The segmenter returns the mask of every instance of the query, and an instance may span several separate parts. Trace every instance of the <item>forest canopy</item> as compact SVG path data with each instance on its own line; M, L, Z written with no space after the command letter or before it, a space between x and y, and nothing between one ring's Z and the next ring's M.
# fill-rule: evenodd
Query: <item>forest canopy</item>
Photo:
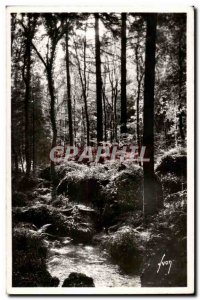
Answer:
M65 14L51 13L37 14L23 14L12 14L11 19L12 30L11 35L12 61L12 143L13 167L23 169L30 168L34 169L36 165L46 163L49 158L49 153L53 137L55 145L74 144L83 144L92 145L98 141L118 142L124 139L129 142L142 144L145 58L146 28L146 14L125 13L125 22L120 14L85 14L73 13ZM186 41L185 34L186 18L185 14L158 14L157 21L155 84L155 142L156 152L176 144L185 138L185 129L182 118L185 113L186 97Z

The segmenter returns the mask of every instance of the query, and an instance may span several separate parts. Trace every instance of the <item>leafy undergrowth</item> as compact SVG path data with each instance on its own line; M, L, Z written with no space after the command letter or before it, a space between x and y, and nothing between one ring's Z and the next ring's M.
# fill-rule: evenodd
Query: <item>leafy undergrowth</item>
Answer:
M187 281L186 274L186 243L187 239L186 228L187 204L186 181L186 163L185 154L182 149L175 149L164 155L156 167L156 173L161 182L164 196L164 208L144 222L142 209L143 191L143 177L142 168L136 165L117 162L107 165L86 166L71 162L56 166L57 182L57 196L51 199L51 187L49 183L49 167L42 172L43 179L28 179L29 190L22 187L26 182L26 178L18 179L17 186L18 190L13 194L13 224L14 228L13 241L13 252L14 272L13 281L16 286L51 286L57 284L56 278L52 280L45 267L46 251L42 240L55 238L70 237L74 243L95 243L106 249L113 262L118 264L124 272L136 274L140 273L142 286L185 286ZM162 258L166 261L172 261L172 265L169 271L169 264L162 265L158 271L159 264ZM36 269L35 273L27 266L34 264ZM21 250L22 239L27 246Z
M179 286L187 286L187 252L187 218L186 195L186 191L183 191L170 196L166 200L164 209L160 211L160 213L152 218L149 222L148 226L151 231L151 236L146 246L146 252L144 258L144 269L141 278L142 286L158 286L156 287L168 286L172 287ZM171 269L168 263L164 263L166 261L172 261ZM159 262L163 259L163 265L162 263L159 269Z
M149 219L146 225L151 232L151 236L146 245L146 250L144 258L144 266L141 278L142 286L151 287L181 287L187 285L187 202L186 179L186 154L184 149L173 149L164 155L157 166L156 171L160 178L162 183L164 196L164 208L156 215Z
M28 226L21 226L17 225L19 226L13 229L13 259L12 263L13 267L13 274L12 279L13 287L49 287L58 286L59 281L57 278L53 278L49 273L46 268L46 261L47 249L41 235L40 235L33 229Z
M140 272L141 267L142 259L144 252L144 248L143 244L142 237L138 231L129 226L121 226L117 231L105 236L102 239L101 243L101 247L107 250L114 263L116 263L127 273L133 273L135 274Z

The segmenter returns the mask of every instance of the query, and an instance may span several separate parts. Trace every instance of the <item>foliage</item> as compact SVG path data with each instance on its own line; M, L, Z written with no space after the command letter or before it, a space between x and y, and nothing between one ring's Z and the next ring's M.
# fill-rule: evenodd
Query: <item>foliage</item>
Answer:
M46 260L47 250L42 238L33 231L26 228L20 228L22 227L13 229L13 280L13 287L43 287L58 286L58 279L52 278L46 268Z

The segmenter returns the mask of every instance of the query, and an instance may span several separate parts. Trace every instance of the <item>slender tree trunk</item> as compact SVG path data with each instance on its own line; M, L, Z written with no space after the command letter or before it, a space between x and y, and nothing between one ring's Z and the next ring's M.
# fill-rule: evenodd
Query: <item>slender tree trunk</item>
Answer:
M137 130L137 144L139 148L140 146L140 133L139 118L139 107L140 95L141 83L139 80L138 85L137 97L136 104L136 112L137 116L136 114Z
M118 94L117 87L116 85L116 90L114 100L114 138L117 143L118 138L117 135L117 98Z
M27 37L26 43L26 47L25 58L24 63L25 61L25 66L26 72L24 73L25 87L25 102L24 100L25 108L25 149L26 169L26 174L28 175L30 174L31 166L31 162L30 143L30 132L29 120L30 100L30 91L31 73L30 75L31 69L31 44L28 38Z
M91 144L90 143L90 127L88 110L87 99L87 87L86 70L86 40L84 40L83 55L84 60L84 64L83 75L82 74L80 62L78 55L78 53L76 43L75 44L76 59L77 59L79 75L81 83L82 89L82 94L84 102L85 115L86 123L86 133L87 145Z
M96 66L96 93L97 113L97 143L98 143L103 140L103 131L102 112L102 87L101 68L100 49L99 30L99 14L97 13L94 14L95 18L95 46Z
M87 88L86 71L86 45L87 47L86 42L86 38L84 41L84 75L83 73L84 77L84 87L83 91L84 103L85 109L86 125L86 130L87 142L88 147L90 143L90 130L89 117L88 113L87 96Z
M143 140L143 145L146 146L146 157L151 161L143 163L144 178L144 216L153 215L156 211L156 190L155 186L154 163L154 96L155 74L155 64L156 38L156 34L157 14L147 14L147 27L146 40L145 63L145 67L144 90L144 117Z
M105 93L105 87L103 87L103 96L102 94L103 98L103 104L104 118L104 140L106 143L107 139L107 123L106 108Z
M47 68L48 85L50 97L50 116L52 131L53 132L51 148L53 148L56 146L57 140L57 128L56 124L55 107L55 99L54 84L52 76L52 67ZM55 183L55 166L53 161L51 161L51 176L53 184Z
M126 13L122 13L121 16L122 20L121 33L121 133L126 133L127 131L127 108L126 89Z
M74 95L74 111L73 116L74 114L74 119L73 124L74 122L73 126L74 130L74 140L76 141L76 98ZM76 142L74 143L76 144Z
M68 33L68 29L67 27L66 34L66 66L67 84L67 99L68 109L69 127L69 139L71 147L73 144L73 135L72 112L71 95L71 85L70 78L69 61L69 50L68 39L69 41Z
M136 106L136 124L137 142L138 148L140 148L140 142L141 144L140 138L140 134L139 117L139 110L141 86L142 78L143 78L143 74L140 74L139 61L138 49L139 47L139 36L137 39L137 43L135 49L136 64L137 80L138 87L137 91Z
M33 104L32 111L32 132L33 130L32 137L32 156L33 168L32 166L33 170L33 173L35 173L36 163L35 147L35 106L34 99L32 96L32 102L33 100L32 106Z
M82 119L83 129L83 133L84 139L86 134L85 121L84 115L83 106L82 108Z

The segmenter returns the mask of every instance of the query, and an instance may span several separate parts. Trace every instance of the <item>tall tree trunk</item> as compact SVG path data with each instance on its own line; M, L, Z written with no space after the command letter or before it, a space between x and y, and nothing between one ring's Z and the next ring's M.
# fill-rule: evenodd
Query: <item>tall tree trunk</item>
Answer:
M104 119L104 140L106 143L107 139L107 119L106 110L106 106L105 91L105 85L103 88L103 96L102 94L103 100L103 105Z
M83 53L83 57L84 61L83 60L84 66L83 70L83 74L82 76L81 66L78 54L76 43L74 44L75 48L77 62L78 64L78 68L80 80L82 88L82 94L84 102L85 115L86 123L86 136L87 144L89 147L90 141L90 127L88 110L87 99L87 87L86 70L86 46L87 48L86 42L86 38L84 41Z
M57 128L56 124L55 107L55 97L54 84L52 76L52 67L47 68L48 85L50 97L50 116L52 131L53 132L51 148L53 148L56 146L57 140ZM55 183L55 168L54 163L51 159L51 176L53 184Z
M73 135L72 112L71 95L71 85L70 78L69 61L69 47L68 42L69 38L68 33L68 29L67 27L66 34L66 66L67 84L67 101L68 109L69 127L69 140L71 147L73 144Z
M122 21L121 30L121 133L126 133L127 131L127 108L126 89L126 13L122 13L121 16Z
M75 145L76 143L76 98L74 95L74 110L73 115L74 117L73 120L74 118L73 123L74 135Z
M86 48L87 46L86 41L86 37L84 40L84 75L83 73L84 79L84 87L83 91L84 103L85 109L86 125L86 130L87 142L88 147L90 143L90 127L88 111L87 98L87 88L86 71Z
M103 140L103 131L102 112L102 87L101 68L100 49L99 30L99 14L97 13L94 14L95 18L95 46L96 66L96 93L97 113L97 143L98 143Z
M141 144L140 138L140 134L139 117L139 107L141 87L141 83L143 76L143 74L140 74L140 70L139 65L140 64L139 59L138 51L139 45L139 36L137 39L137 43L135 49L136 64L136 68L137 76L136 75L138 87L137 91L136 106L136 124L137 142L138 148L140 148L140 142Z
M32 108L32 133L33 131L32 136L32 160L33 164L32 169L33 169L33 173L35 173L36 165L35 144L35 108L34 97L32 97L32 102L33 100L32 105L33 105Z
M136 124L137 128L137 144L139 148L140 146L140 133L139 118L139 107L140 95L141 83L139 80L138 85L137 97L136 104L136 118L137 126Z
M114 102L114 139L116 143L118 139L117 134L117 104L118 88L118 84L116 83L115 93Z
M31 166L31 162L30 143L30 133L29 119L30 99L30 91L31 73L30 75L31 67L31 43L28 37L27 36L26 45L25 58L24 62L25 64L24 68L26 69L26 72L24 72L25 90L25 97L24 101L25 107L25 149L26 169L26 174L28 175L30 174Z
M144 90L144 117L143 140L143 145L146 146L146 156L151 161L143 163L144 181L144 216L153 215L156 211L156 189L155 185L154 164L154 96L155 74L155 64L156 38L156 34L157 14L147 14L147 27L146 40L145 63L145 67Z

